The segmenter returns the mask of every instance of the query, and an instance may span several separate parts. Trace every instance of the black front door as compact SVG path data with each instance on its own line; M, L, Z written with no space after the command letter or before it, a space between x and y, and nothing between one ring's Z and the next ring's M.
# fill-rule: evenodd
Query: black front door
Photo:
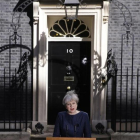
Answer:
M62 104L62 100L64 96L68 90L76 90L77 93L79 97L80 102L79 100L78 108L79 110L87 112L90 116L90 75L91 63L90 65L91 57L91 42L49 42L49 53L48 60L49 58L48 71L48 124L52 126L55 122L56 117L58 112L63 110L64 112L65 108Z

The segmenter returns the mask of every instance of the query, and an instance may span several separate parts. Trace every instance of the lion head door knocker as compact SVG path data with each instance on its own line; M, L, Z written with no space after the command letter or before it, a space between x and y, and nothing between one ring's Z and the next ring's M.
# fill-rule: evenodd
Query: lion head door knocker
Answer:
M95 127L99 135L99 133L102 133L102 135L105 127L100 123L98 123Z
M44 133L42 132L44 128L44 127L39 121L35 126L35 127L37 131L38 132L42 134ZM40 130L40 131L39 132L39 130Z
M72 71L72 67L69 65L67 66L66 67L66 75L69 75L67 76L71 75Z

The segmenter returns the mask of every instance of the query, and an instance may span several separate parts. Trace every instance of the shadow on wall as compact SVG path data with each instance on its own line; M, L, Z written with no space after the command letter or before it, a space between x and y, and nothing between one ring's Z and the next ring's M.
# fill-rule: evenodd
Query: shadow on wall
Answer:
M105 111L104 113L105 109L104 111L105 104L106 100L105 102L106 95L105 94L101 94L105 92L101 92L105 89L105 87L102 83L101 81L102 79L101 74L102 76L102 70L103 68L107 67L105 66L102 68L101 65L101 56L97 53L99 52L94 51L94 57L93 64L94 62L93 77L94 75L93 80L93 120L104 120L105 118Z
M29 23L32 28L33 26L33 4L28 5L25 9L24 12L27 12L27 15L30 19ZM19 6L27 0L19 0L14 9L13 8L13 13L18 7ZM23 7L24 7L24 6L23 5Z
M46 48L47 44L46 46L47 39L46 41L46 35L44 31L40 36L39 47L39 66L44 67L45 63L46 65L47 56L47 52Z
M95 56L93 61L95 62L94 65L93 75L95 75L93 79L93 92L97 94L96 95L100 94L101 92L104 88L104 86L101 81L102 68L101 67L101 57L95 50L94 52L94 56ZM107 66L102 67L104 68Z
M33 57L33 68L36 69L37 69L37 66L44 67L46 63L47 59L47 52L46 45L47 47L46 43L47 45L46 35L44 31L40 36L40 40L37 42L37 46L33 49L33 54L34 52Z

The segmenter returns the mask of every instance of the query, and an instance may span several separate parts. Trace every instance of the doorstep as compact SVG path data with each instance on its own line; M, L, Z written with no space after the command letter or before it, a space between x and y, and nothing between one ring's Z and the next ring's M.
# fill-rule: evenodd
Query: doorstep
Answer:
M43 134L37 133L36 131L32 131L31 136L31 138L41 138L52 137L53 133L51 132L43 132Z

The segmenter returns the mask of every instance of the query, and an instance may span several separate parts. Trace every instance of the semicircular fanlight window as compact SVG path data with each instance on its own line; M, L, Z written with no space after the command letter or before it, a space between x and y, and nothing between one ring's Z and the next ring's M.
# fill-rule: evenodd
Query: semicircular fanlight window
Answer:
M82 21L77 19L78 20L66 20L65 18L60 20L59 20L55 22L55 23L50 29L50 36L53 37L80 37L85 38L83 37L90 38L90 33L89 29L86 24Z

